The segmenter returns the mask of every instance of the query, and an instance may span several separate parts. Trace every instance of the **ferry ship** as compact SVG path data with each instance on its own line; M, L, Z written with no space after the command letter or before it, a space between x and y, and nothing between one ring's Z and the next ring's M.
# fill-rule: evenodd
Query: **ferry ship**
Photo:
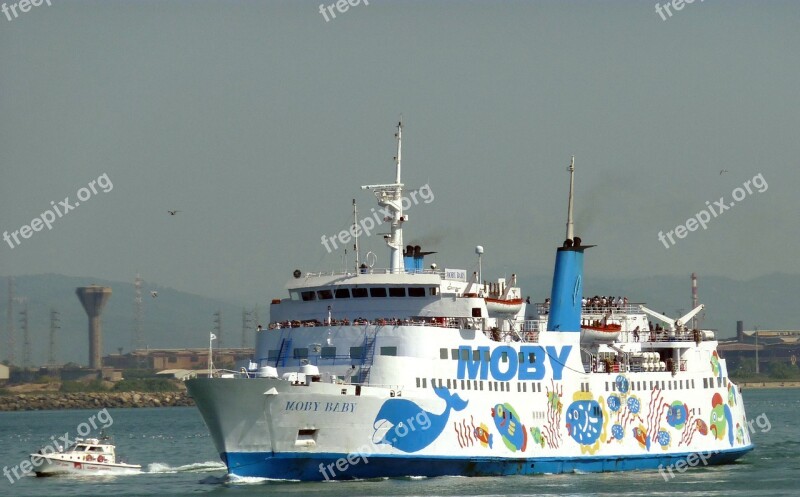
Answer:
M362 186L374 192L391 230L384 237L389 250L389 268L376 269L374 257L346 272L313 273L296 270L286 286L289 296L271 301L270 325L256 332L255 358L240 373L188 380L186 385L207 426L220 457L232 475L303 481L412 476L475 476L657 469L684 461L690 465L731 463L753 449L740 390L730 379L725 361L718 356L713 333L686 326L702 305L677 321L633 303L599 308L582 304L584 252L591 247L575 236L572 222L574 159L570 166L566 240L557 248L550 300L544 305L528 305L514 277L484 284L481 274L468 275L466 270L425 266L421 247L403 247L403 227L409 218L404 212L401 172L402 124L398 124L395 183ZM648 325L649 315L665 322L664 327Z

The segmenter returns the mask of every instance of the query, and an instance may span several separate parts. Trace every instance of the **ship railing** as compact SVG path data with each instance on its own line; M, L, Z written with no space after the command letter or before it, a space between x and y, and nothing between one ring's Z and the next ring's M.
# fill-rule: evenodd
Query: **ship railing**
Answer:
M600 317L604 316L610 312L612 318L617 315L644 314L644 313L639 307L640 305L644 305L644 303L629 303L616 306L617 305L607 305L605 306L589 304L582 306L582 314L587 315L596 315ZM535 306L537 312L540 316L549 314L549 304L541 303L536 303Z
M401 272L394 272L389 268L376 268L365 268L358 271L331 271L309 272L303 273L303 278L330 277L351 277L360 274L376 274L380 275L389 274L400 274L413 275L417 274L432 275L437 275L445 279L445 271L440 269L406 269Z

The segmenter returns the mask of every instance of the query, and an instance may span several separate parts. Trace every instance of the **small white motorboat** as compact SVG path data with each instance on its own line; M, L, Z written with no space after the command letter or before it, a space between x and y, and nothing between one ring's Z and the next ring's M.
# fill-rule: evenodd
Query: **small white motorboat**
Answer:
M30 458L37 476L46 476L62 474L118 474L133 473L141 471L141 465L128 464L117 461L114 444L107 438L90 438L84 439L76 438L74 443L62 451L56 452L41 451L35 454L31 454Z

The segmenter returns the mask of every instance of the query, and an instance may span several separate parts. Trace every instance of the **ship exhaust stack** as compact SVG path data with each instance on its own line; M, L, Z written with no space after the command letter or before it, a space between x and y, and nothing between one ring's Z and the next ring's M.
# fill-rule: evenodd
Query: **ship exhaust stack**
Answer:
M102 338L101 315L102 311L112 292L111 288L92 285L87 287L77 287L76 293L89 319L88 323L89 341L89 365L91 369L100 369L102 366Z
M570 174L568 210L566 229L566 239L561 247L557 249L547 326L547 331L562 332L580 332L580 324L582 308L583 286L583 270L584 250L594 245L583 245L579 237L574 236L573 216L574 198L573 192L574 176L574 155L567 170Z

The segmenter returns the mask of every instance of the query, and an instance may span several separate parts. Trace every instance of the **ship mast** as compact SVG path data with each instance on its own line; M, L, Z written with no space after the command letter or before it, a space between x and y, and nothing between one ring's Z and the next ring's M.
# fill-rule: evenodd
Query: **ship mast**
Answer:
M361 187L363 190L372 189L379 205L384 208L382 212L389 213L383 220L390 223L390 234L383 235L390 251L390 264L389 268L391 273L400 273L404 271L404 264L402 254L403 245L402 226L407 218L403 215L402 200L402 190L404 186L401 182L401 158L402 136L402 120L397 124L397 153L395 157L396 171L395 183L387 184L365 185Z
M354 237L355 264L355 272L358 273L360 268L359 267L360 264L359 257L358 236L359 232L357 228L358 224L358 213L356 201L357 200L353 199L353 208L354 224L353 222L355 236Z
M569 193L568 208L568 216L566 226L566 240L572 240L574 236L573 213L573 194L574 172L574 154L571 158L571 162L567 170L569 171L570 175Z

